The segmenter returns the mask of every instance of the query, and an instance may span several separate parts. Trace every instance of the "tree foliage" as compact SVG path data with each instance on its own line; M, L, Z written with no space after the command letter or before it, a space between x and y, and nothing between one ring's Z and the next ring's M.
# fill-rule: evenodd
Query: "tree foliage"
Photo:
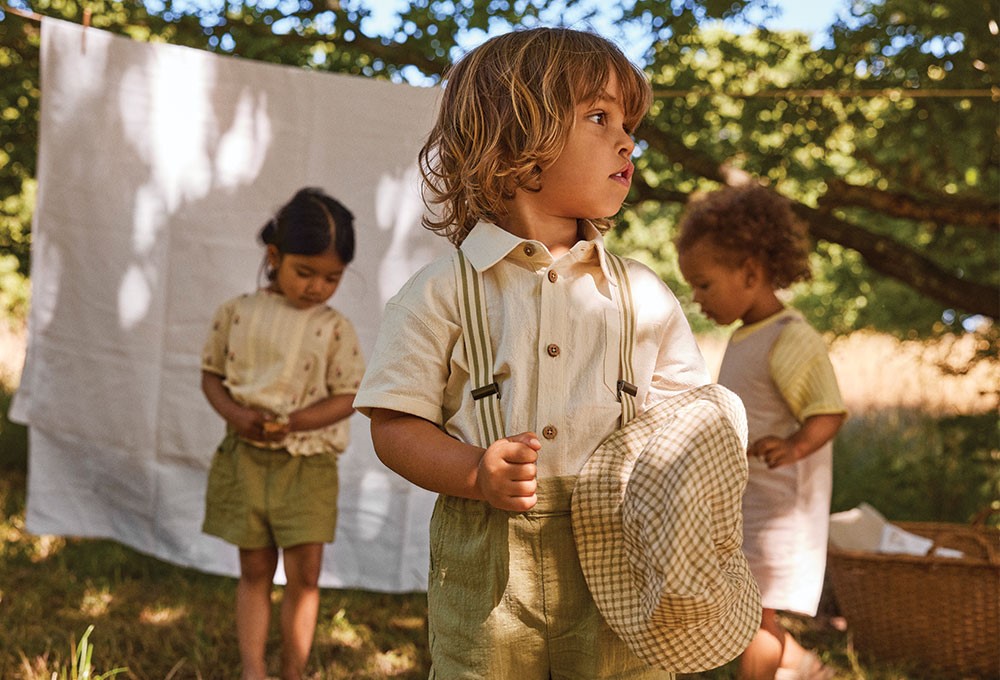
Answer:
M643 155L616 245L654 265L665 278L679 284L670 243L676 214L693 193L728 183L761 181L792 200L816 239L815 282L795 290L796 302L819 327L840 332L866 327L922 336L958 329L964 320L1000 316L1000 145L998 135L1000 45L996 4L986 0L847 0L825 44L816 48L805 35L766 32L752 23L772 10L768 0L636 0L615 6L590 0L411 0L392 27L376 35L369 12L357 1L253 0L198 3L148 0L145 4L104 0L37 0L8 6L81 22L87 8L91 25L143 40L164 41L254 59L372 77L438 83L451 60L469 46L510 25L565 24L594 27L625 44L649 44L642 60L657 93L651 117L637 133ZM38 24L7 11L0 18L0 60L6 75L0 86L0 209L0 244L26 272L38 117ZM979 326L996 336L996 323Z

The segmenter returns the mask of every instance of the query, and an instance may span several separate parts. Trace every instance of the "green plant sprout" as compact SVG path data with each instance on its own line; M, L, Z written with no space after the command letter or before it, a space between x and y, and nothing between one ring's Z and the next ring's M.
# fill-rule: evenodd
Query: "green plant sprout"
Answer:
M69 673L68 680L106 680L120 673L127 672L127 667L116 668L99 675L92 675L91 663L93 648L88 639L95 626L90 625L80 639L79 644L71 643L71 654L73 661ZM59 675L59 680L67 680L67 671L64 667Z

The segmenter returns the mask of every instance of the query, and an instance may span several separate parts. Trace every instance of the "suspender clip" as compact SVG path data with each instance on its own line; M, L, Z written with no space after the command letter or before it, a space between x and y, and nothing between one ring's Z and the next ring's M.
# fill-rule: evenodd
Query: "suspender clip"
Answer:
M622 379L617 381L617 386L618 396L620 400L623 392L624 392L634 397L637 396L637 387L634 385Z
M483 398L496 394L499 399L499 388L498 383L494 382L471 391L471 394L474 400L477 401Z

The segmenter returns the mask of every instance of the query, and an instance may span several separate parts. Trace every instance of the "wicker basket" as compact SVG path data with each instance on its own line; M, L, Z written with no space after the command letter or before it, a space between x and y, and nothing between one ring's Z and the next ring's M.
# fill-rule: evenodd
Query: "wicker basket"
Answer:
M899 663L954 677L1000 678L1000 530L980 524L912 523L898 522L900 529L932 539L937 547L955 548L965 554L962 558L881 554L837 549L831 545L828 554L828 572L836 600L852 634L855 647L859 652L884 662Z

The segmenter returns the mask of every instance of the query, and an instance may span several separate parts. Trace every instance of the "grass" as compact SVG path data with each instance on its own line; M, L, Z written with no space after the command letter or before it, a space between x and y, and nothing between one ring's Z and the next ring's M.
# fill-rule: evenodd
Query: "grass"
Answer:
M45 680L73 664L72 645L91 625L94 675L122 666L129 669L117 677L142 679L238 677L238 653L234 633L235 580L170 565L111 541L36 537L23 533L24 476L5 469L0 485L0 498L6 511L3 522L4 543L0 556L0 619L0 678ZM324 590L311 666L319 671L316 678L426 678L425 625L425 597L421 594L388 595L358 591ZM278 631L272 626L273 670L277 670ZM274 596L276 622L281 589Z
M44 680L111 677L132 680L164 680L237 678L239 669L234 623L235 580L171 565L111 541L29 535L24 529L27 440L26 430L5 420L11 392L0 379L0 608L0 678L7 680ZM834 510L850 508L865 499L891 519L965 522L978 509L1000 496L1000 450L995 411L982 415L928 415L915 408L852 408L854 414L836 442ZM315 679L426 678L428 669L426 642L426 599L422 593L394 594L324 589L310 667ZM816 619L784 617L785 624L843 678L898 680L935 677L922 669L889 666L858 656L829 591ZM735 678L735 663L718 669L681 678L715 680ZM277 673L278 637L274 624L269 645L271 673ZM282 590L275 590L272 624L276 623Z

